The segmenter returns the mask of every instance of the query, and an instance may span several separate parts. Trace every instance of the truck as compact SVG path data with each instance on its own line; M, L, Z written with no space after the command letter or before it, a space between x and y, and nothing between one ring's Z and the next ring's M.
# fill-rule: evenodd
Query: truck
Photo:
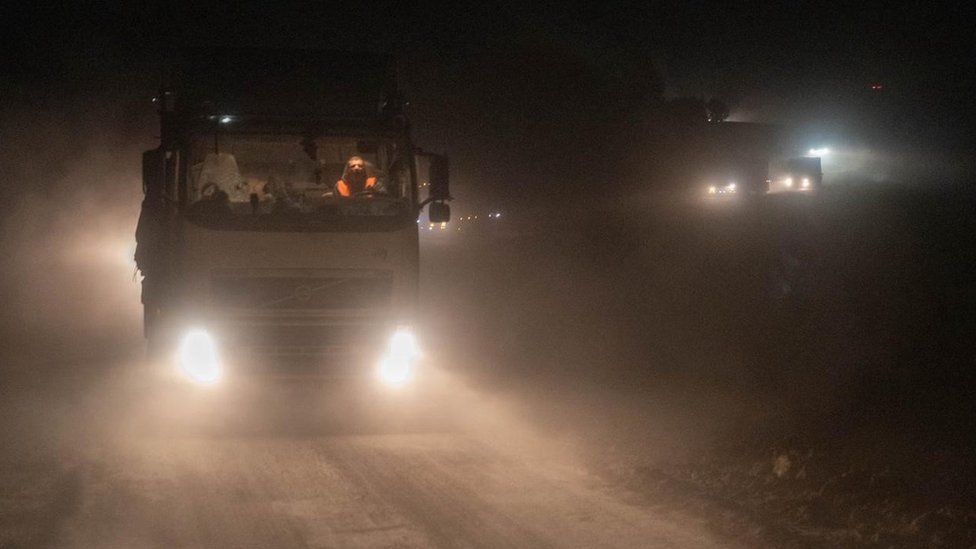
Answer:
M770 171L775 172L770 184L770 193L814 193L821 189L823 181L823 176L821 158L816 156L799 156L785 159Z
M697 158L696 185L708 200L723 200L748 197L753 198L765 195L768 190L769 162L781 146L783 130L775 125L739 122L706 123L701 127L695 147L699 154Z
M415 373L420 354L417 314L419 274L418 217L426 205L431 223L449 221L448 157L424 152L413 143L393 60L388 56L312 50L198 49L181 51L167 66L155 104L160 118L159 146L143 153L143 201L136 233L136 263L141 274L145 334L150 362L181 379L205 386L243 376L375 376L390 385L406 384ZM336 187L351 159L357 157L374 184L353 193L341 194ZM427 198L419 197L418 172L425 171Z
M768 162L764 157L756 158L750 157L738 158L724 157L719 154L705 162L704 179L706 197L710 199L729 199L741 196L753 196L765 194L768 169Z

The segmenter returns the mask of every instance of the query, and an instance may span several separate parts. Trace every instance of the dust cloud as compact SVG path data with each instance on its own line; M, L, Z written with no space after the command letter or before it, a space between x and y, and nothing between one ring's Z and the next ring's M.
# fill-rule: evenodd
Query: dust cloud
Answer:
M669 187L644 189L642 175L626 166L609 171L599 155L574 159L581 172L621 182L594 194L585 175L565 182L565 192L512 193L513 207L496 223L424 238L422 246L422 342L431 367L427 387L400 411L381 394L359 395L359 407L380 410L376 423L343 425L343 413L297 430L254 429L246 423L266 410L251 407L240 430L195 432L196 439L220 444L229 438L285 440L425 431L459 433L525 462L596 471L638 493L642 470L676 479L705 460L759 463L785 463L779 456L824 451L835 462L893 470L918 479L942 479L946 494L963 479L944 479L921 465L930 447L961 456L973 443L965 428L976 415L968 396L975 379L962 367L973 360L966 344L974 316L969 255L973 244L972 196L964 192L859 185L838 187L810 200L787 199L756 204L703 204ZM155 127L147 93L137 108L136 92L113 101L38 110L15 105L4 111L2 265L5 446L19 451L3 456L10 486L24 486L39 478L62 479L23 494L24 502L70 501L91 455L138 446L140 424L129 421L144 405L139 285L131 258L140 197L140 152L153 147ZM323 415L341 409L346 397L326 387L323 397L295 409ZM293 394L285 391L273 402L292 421ZM78 510L68 505L39 512L65 520ZM456 179L474 179L472 150ZM519 151L486 161L517 167ZM180 398L177 407L192 415L195 403ZM416 413L418 423L395 420Z
M95 352L131 347L141 316L132 254L134 247L133 229L141 201L140 151L153 145L152 111L128 120L119 112L120 104L110 100L88 112L65 108L45 110L15 110L24 106L13 105L4 113L5 139L3 162L7 186L4 204L0 245L3 255L4 332L11 347L17 347L43 361L71 360Z

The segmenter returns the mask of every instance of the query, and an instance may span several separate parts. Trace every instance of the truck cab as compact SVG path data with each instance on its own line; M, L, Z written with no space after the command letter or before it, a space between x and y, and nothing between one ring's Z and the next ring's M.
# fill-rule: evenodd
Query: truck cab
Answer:
M431 219L448 220L447 159L419 151L413 143L389 58L316 51L198 50L182 52L156 100L161 120L160 147L143 154L144 198L137 234L136 262L142 274L145 333L154 362L190 381L206 385L230 376L354 376L375 374L388 383L404 383L412 374L419 356L416 326L419 262L417 218L422 207L429 204ZM353 191L337 188L355 157L373 184ZM431 185L427 199L418 194L418 170L426 168Z

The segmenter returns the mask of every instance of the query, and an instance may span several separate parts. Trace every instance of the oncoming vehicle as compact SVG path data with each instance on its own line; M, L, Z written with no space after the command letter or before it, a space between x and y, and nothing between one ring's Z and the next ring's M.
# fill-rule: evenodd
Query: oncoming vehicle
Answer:
M228 377L251 375L300 376L376 375L393 386L409 380L420 355L416 322L419 258L417 218L421 209L429 204L429 218L446 222L450 217L446 158L414 148L390 61L383 57L312 51L211 50L186 52L156 100L161 120L161 146L143 154L144 200L137 233L136 262L143 276L144 321L150 355L167 370L204 386ZM373 183L357 193L337 193L337 186L351 158L358 158ZM431 184L427 199L420 200L417 184L420 169L426 167Z
M742 197L756 197L766 193L767 163L766 159L736 158L727 158L723 161L712 162L704 179L703 191L707 199L723 200L734 199Z
M697 196L702 196L707 200L719 202L753 200L765 195L768 189L769 161L780 146L782 140L780 127L763 124L739 122L721 122L705 124L699 129L699 134L693 146L698 151L697 164L693 169Z
M709 184L706 189L707 195L710 198L720 198L729 197L729 198L737 196L741 190L737 182L733 180L729 180L727 183Z
M770 193L813 193L821 189L823 180L820 157L805 156L790 158L785 161L781 167L775 170L776 174L770 184Z

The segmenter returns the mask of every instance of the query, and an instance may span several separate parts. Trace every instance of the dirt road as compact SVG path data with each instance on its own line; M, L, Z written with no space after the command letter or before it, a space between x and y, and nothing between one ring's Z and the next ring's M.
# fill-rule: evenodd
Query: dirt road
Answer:
M80 496L76 511L67 521L55 545L66 547L518 547L711 547L720 545L698 525L627 504L584 473L546 462L528 461L492 448L491 443L453 434L340 436L304 439L238 438L223 440L187 439L142 439L87 463L79 469Z
M105 382L86 387L84 397L65 406L66 413L57 421L45 420L50 427L59 422L60 441L53 443L55 476L43 476L44 467L10 462L4 466L7 514L5 540L13 546L100 547L711 547L724 546L699 520L649 507L590 474L557 444L516 434L509 417L490 429L459 428L430 432L384 432L326 428L287 432L238 430L188 431L142 430L134 412L139 396L120 369L110 369ZM468 408L481 406L471 398L465 398ZM21 486L8 479L20 472ZM35 392L32 407L44 396Z

